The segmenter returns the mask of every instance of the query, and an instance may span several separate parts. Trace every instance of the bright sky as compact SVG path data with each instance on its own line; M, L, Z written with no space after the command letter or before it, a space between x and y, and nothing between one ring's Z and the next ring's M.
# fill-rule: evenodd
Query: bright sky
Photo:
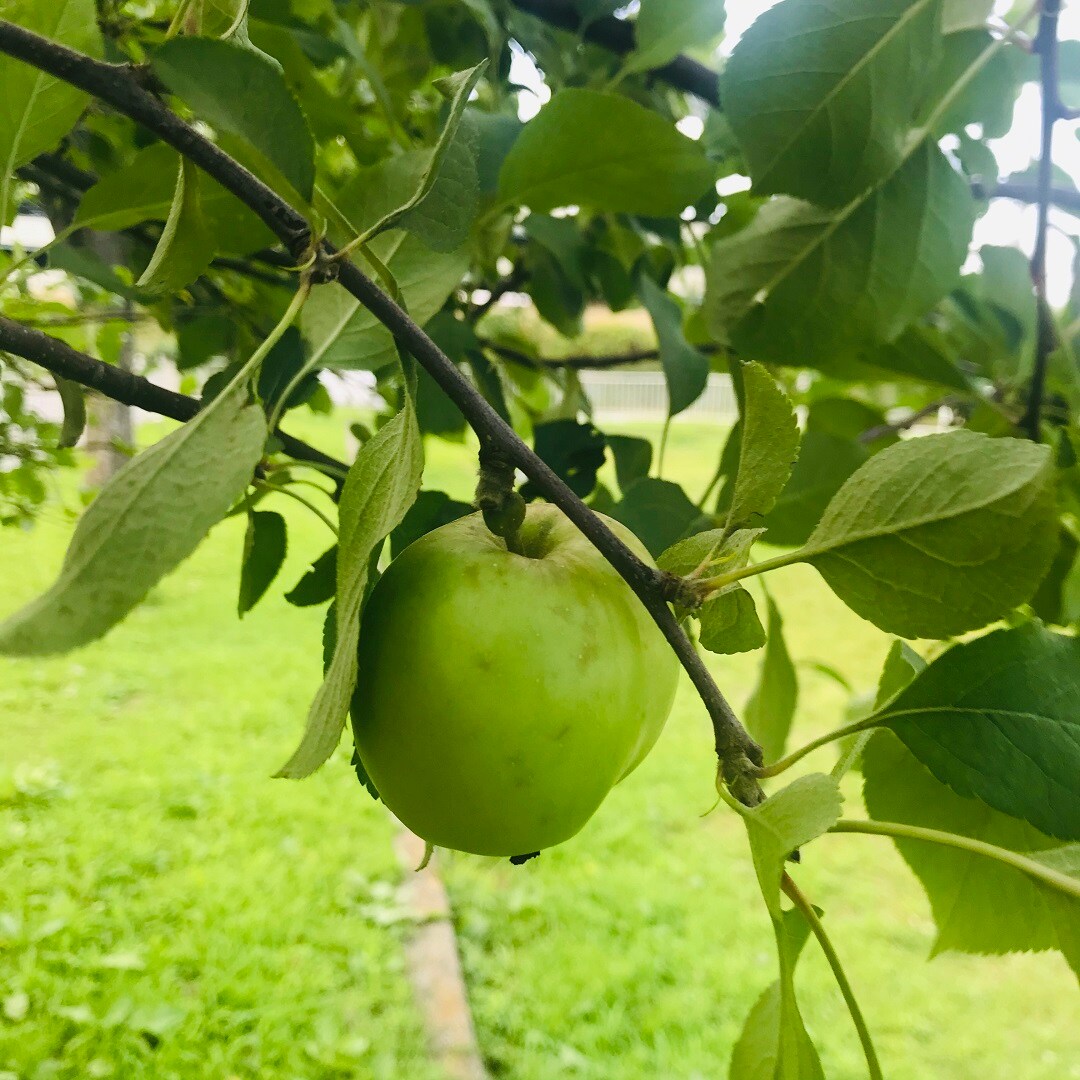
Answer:
M990 142L1003 176L1023 172L1038 155L1040 95L1036 85L1025 86L1018 99L1012 128L1006 137ZM1030 255L1035 228L1036 209L1010 200L994 200L975 228L974 247L986 245L1017 246ZM1071 237L1080 237L1080 219L1055 208L1051 215L1051 231L1048 242L1048 287L1051 303L1057 306L1064 305L1071 287L1074 246ZM726 33L721 53L729 53L750 24L764 11L774 6L780 0L728 0ZM534 89L534 95L523 94L519 111L523 119L531 117L550 96L529 58L519 53L512 64L511 80ZM1075 178L1080 178L1080 121L1061 121L1056 127L1054 150L1055 163ZM1080 4L1066 5L1060 16L1060 38L1080 38ZM999 0L995 8L1002 16L1011 6L1008 0ZM978 261L973 257L971 268L977 267Z

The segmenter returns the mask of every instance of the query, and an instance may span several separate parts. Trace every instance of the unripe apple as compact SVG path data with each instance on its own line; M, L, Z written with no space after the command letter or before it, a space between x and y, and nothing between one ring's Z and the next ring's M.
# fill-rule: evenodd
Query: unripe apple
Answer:
M465 517L421 537L397 557L374 589L363 615L353 727L360 758L384 802L406 826L434 845L487 855L524 855L569 839L586 823L613 785L639 763L658 737L672 705L679 670L675 656L629 586L560 511L550 505L533 504L520 530L518 555L487 529L480 514ZM618 522L604 522L644 559L650 558L638 540Z

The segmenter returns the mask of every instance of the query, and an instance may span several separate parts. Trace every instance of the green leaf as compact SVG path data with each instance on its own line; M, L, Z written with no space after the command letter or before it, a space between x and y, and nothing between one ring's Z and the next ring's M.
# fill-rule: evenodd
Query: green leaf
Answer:
M317 55L324 49L338 57L338 42L348 45L347 33L343 28L337 41L310 31L258 19L245 19L252 37L245 39L236 34L237 43L260 51L281 69L286 83L302 108L317 143L340 140L346 143L358 160L366 160L371 144L368 117L361 110L344 104L342 93L349 96L347 75L334 89L327 88L322 56ZM203 35L214 36L204 23ZM368 83L375 92L375 81L369 78ZM338 28L348 25L339 19ZM268 18L275 17L264 7Z
M880 709L912 681L921 672L929 665L906 641L895 639L886 656L873 705L873 709Z
M948 34L967 29L978 29L985 25L994 8L994 0L944 0L942 21L944 34Z
M981 954L1000 954L1017 951L1059 949L1080 977L1080 903L1023 873L982 855L915 840L895 839L898 849L927 892L938 932L932 953L950 950ZM1057 846L1057 842L1023 821L999 812L977 799L962 797L938 782L890 731L877 731L863 753L864 797L871 818L958 834L1013 851L1022 852L1080 879L1080 845Z
M480 190L483 195L494 195L498 188L498 180L503 162L524 126L516 116L483 112L478 109L470 108L465 111L463 123L476 148L476 163Z
M625 492L622 500L613 508L611 516L625 524L642 542L655 558L680 538L700 515L698 509L688 498L682 488L673 482L647 477L634 482Z
M652 443L647 439L632 436L607 434L606 439L614 459L617 480L620 490L624 492L637 480L648 475L651 468L653 450Z
M359 756L359 752L354 748L350 764L355 774L357 779L362 786L375 801L379 801L380 797L378 791L370 777L368 775Z
M262 365L257 383L257 395L270 412L306 365L306 359L303 340L296 326L289 326L267 354ZM293 408L307 400L314 391L317 381L313 373L309 373L291 391L286 408Z
M73 221L74 226L103 230L123 230L146 220L165 220L168 216L174 195L181 156L167 144L154 143L138 152L129 164L106 175L83 195ZM205 174L199 174L202 210L216 250L243 253L276 243L275 237L260 219L222 186Z
M58 442L59 448L71 448L77 444L85 429L87 417L84 391L82 385L58 376L54 376L55 385L63 407L63 423Z
M275 511L257 511L249 514L244 546L239 590L238 613L241 617L255 606L265 593L277 575L283 563L287 548L287 534L285 518Z
M997 631L974 641L954 646L931 664L872 717L871 724L890 727L933 774L961 796L978 798L1001 813L1024 819L1043 832L1063 840L1080 841L1080 640L1051 632L1035 623L1017 628Z
M452 252L466 242L479 206L479 186L474 151L461 131L446 149L440 163L435 168L434 179L430 188L415 206L401 216L400 225L423 241L430 249L440 252Z
M860 356L862 362L892 374L963 391L971 391L971 381L961 372L952 359L950 346L940 331L929 325L916 324L910 327L894 340L874 347Z
M843 357L855 358L873 346L893 339L956 285L968 248L975 208L970 190L933 143L926 140L887 182L835 212L784 197L768 201L748 227L714 244L708 270L704 314L716 339L731 344L742 357L784 364L806 364L827 370Z
M675 544L660 555L657 560L659 568L681 576L708 579L722 576L747 565L751 547L766 530L760 529L740 529L730 533L725 529L715 529L697 533Z
M886 703L912 681L917 674L926 668L926 661L904 641L896 639L892 644L885 660L876 693L852 695L848 707L848 717L851 722L864 720ZM832 776L840 778L850 770L860 766L864 750L874 734L874 730L861 730L838 741L839 758L832 771Z
M1045 623L1068 625L1073 621L1075 614L1072 595L1080 543L1064 523L1059 532L1058 546L1049 570L1029 603L1036 616Z
M421 155L422 165L415 190L408 200L385 215L365 232L371 238L391 228L402 227L417 235L433 250L447 252L458 248L466 239L479 202L479 183L475 155L467 129L462 128L461 122L469 96L487 67L486 59L471 69L457 74L446 81L452 95L448 117L434 149Z
M774 920L782 917L780 889L785 860L791 853L830 829L840 817L842 801L837 781L825 774L811 774L799 778L744 815L754 865L765 902Z
M569 87L558 92L516 139L501 168L499 192L504 202L525 204L537 212L574 204L601 210L657 216L675 216L697 201L714 180L714 171L699 145L681 134L656 112L619 95Z
M17 168L55 146L75 124L89 100L89 96L68 83L4 54L0 59L0 160L0 225L8 224L8 214L16 208L9 206L10 184ZM94 0L54 0L46 4L39 0L5 0L0 9L0 16L51 40L96 58L103 57L103 45L97 24L97 12Z
M734 654L756 650L766 644L766 634L758 616L754 599L746 589L738 584L704 603L696 613L700 626L699 640L702 647L711 652L719 654Z
M605 460L605 437L593 424L572 419L561 419L537 425L534 430L534 450L571 489L579 497L584 498L592 492L596 484L596 477ZM522 495L529 500L539 497L540 492L531 481L522 486Z
M770 543L785 546L798 546L806 543L829 503L845 482L870 456L867 448L853 440L816 430L809 424L803 435L791 478L765 521ZM815 415L811 407L810 420Z
M824 1074L815 1049L807 1033L795 1000L793 974L809 933L809 925L800 911L793 909L784 912L775 929L782 976L765 990L752 1008L733 1050L729 1070L729 1080L824 1080Z
M787 0L768 10L753 24L736 47L722 76L721 89L726 115L742 147L758 193L787 193L823 206L841 206L889 176L902 163L915 112L929 84L940 47L940 0L876 0L869 11L864 0Z
M582 317L585 309L586 299L584 290L567 274L564 262L544 249L533 248L527 252L527 269L531 299L541 317L551 324L563 337L574 338L583 332Z
M333 599L336 589L336 571L338 546L335 544L315 560L293 588L285 596L286 601L295 606L302 607L319 605Z
M176 365L179 371L186 371L199 366L214 357L225 357L231 354L237 339L237 329L234 319L224 310L212 310L178 322L176 329L177 347Z
M320 285L305 306L301 321L302 331L310 345L312 367L377 370L395 362L397 353L391 334L371 313L338 284ZM417 238L398 230L377 238L370 246L394 275L404 304L413 320L422 325L438 312L466 273L470 261L467 248L448 253L434 253Z
M311 774L329 758L340 741L356 681L361 609L370 574L372 553L402 520L417 496L423 468L422 441L411 400L407 399L403 408L362 447L346 478L339 506L340 533L337 565L336 638L332 657L323 682L309 710L305 732L296 751L276 775L297 780Z
M168 89L186 102L203 122L241 139L268 169L261 169L264 179L272 185L278 172L306 202L311 200L314 183L314 140L301 110L288 88L281 71L266 56L234 42L180 35L160 46L151 57L151 67Z
M571 286L583 293L588 286L583 264L589 253L589 248L575 217L554 217L545 214L531 213L523 224L528 235L552 255Z
M151 295L175 292L195 279L206 269L214 255L214 240L203 214L200 193L200 174L198 168L182 158L179 165L174 195L165 226L149 263L136 283L136 287Z
M742 374L744 387L739 464L728 514L728 527L768 513L772 510L790 478L799 453L800 437L794 409L786 395L766 369L757 362L743 365Z
M145 301L145 297L134 288L129 277L121 277L108 262L89 250L69 243L62 243L50 249L48 259L50 269L62 270L75 277L91 282L116 295L137 302Z
M761 666L758 684L745 706L743 719L747 729L764 750L766 762L778 760L783 755L795 713L798 695L797 675L783 636L783 622L779 611L772 598L767 597L768 624L767 643Z
M947 133L962 133L969 125L978 124L982 140L997 139L1006 135L1012 126L1017 93L1024 80L1024 66L1034 58L1022 48L997 49L957 94L951 95L949 107L935 122L935 132L940 138ZM994 38L984 27L951 33L944 38L944 50L928 94L928 101L937 101L972 68L992 45Z
M723 31L725 20L724 4L718 0L642 0L634 25L636 47L624 66L627 72L641 72L663 66L687 49L705 47Z
M1050 448L1015 439L997 439L965 430L895 443L870 459L847 480L830 504L799 558L814 565L837 595L857 613L888 632L905 637L947 637L978 628L1002 616L1031 596L1053 558L1057 533Z
M101 637L128 614L165 575L181 563L247 488L268 436L263 410L251 402L246 370L214 401L183 426L137 456L107 483L78 522L56 582L47 592L0 625L0 653L15 655L46 655L68 651Z
M426 435L433 435L456 441L462 440L467 426L463 414L433 378L424 368L418 368L415 398L417 418L421 432Z
M710 367L708 358L686 340L682 325L683 313L678 303L670 296L646 273L639 277L638 292L655 328L659 344L660 359L666 379L668 396L668 416L672 417L685 410L699 398L706 388Z
M475 507L470 504L453 499L443 491L428 490L421 491L401 522L390 535L391 556L395 558L412 543L429 532L475 511Z

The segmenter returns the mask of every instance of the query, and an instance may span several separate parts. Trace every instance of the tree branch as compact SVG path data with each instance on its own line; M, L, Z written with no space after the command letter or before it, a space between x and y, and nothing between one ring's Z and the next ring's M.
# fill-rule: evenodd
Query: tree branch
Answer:
M718 73L682 54L667 64L650 72L652 77L678 90L695 96L718 109L721 105ZM633 25L630 21L608 16L588 22L584 29L584 39L621 56L632 52L636 45ZM510 0L515 7L554 27L574 33L581 33L583 20L572 0Z
M502 297L511 292L518 290L528 280L528 273L520 263L515 265L508 276L493 284L489 291L489 295L486 300L471 307L470 314L474 323L478 322Z
M84 386L120 403L183 422L190 420L199 411L200 401L161 387L140 376L97 360L69 346L59 339L0 316L0 351L6 351L37 364L55 374ZM336 471L347 471L347 465L279 429L275 432L287 454L295 459L331 467Z
M860 434L858 441L865 445L887 436L905 431L918 424L921 420L938 412L941 408L946 407L954 409L961 407L963 403L963 399L953 396L945 396L932 401L902 419L892 423L887 423L867 429Z
M977 181L971 185L973 195L978 199L1005 198L1026 203L1036 203L1040 200L1038 186L1015 181L1005 180L989 188ZM1080 191L1054 187L1050 192L1050 203L1074 214L1080 214Z
M341 285L391 331L399 345L413 355L464 415L483 445L495 446L567 516L627 582L653 618L690 677L710 715L723 776L739 800L753 804L764 797L753 776L762 762L762 751L743 728L667 603L678 592L683 582L646 564L601 521L515 433L464 375L412 319L349 259L334 260L335 248L325 241L318 252L323 266L336 267ZM0 20L0 50L85 90L146 127L209 174L253 210L282 241L298 261L311 245L311 232L305 218L265 184L144 89L129 66L104 63L78 53L5 20Z
M151 320L152 316L147 313L131 311L120 308L91 310L75 312L69 315L48 315L36 318L21 318L20 322L22 326L39 328L65 326L75 326L107 322L115 322L138 323Z
M561 358L544 358L536 357L517 349L488 340L481 339L481 346L502 358L534 370L546 370L562 368L585 369L602 369L628 365L658 359L659 353L656 348L648 348L629 350L625 354L602 355L573 355Z
M611 354L573 354L559 358L536 357L512 347L481 338L481 345L498 356L523 366L536 370L566 369L597 370L631 365L659 359L660 353L657 347L630 349L623 353ZM695 347L703 354L712 355L723 351L723 347L712 343L705 343Z
M1053 140L1055 123L1062 115L1058 67L1058 18L1061 0L1044 0L1034 47L1040 59L1041 111L1041 140L1038 173L1037 221L1035 243L1030 265L1037 307L1037 332L1035 356L1026 412L1020 424L1030 439L1039 442L1048 359L1057 343L1053 317L1046 294L1046 259L1049 213L1052 196Z

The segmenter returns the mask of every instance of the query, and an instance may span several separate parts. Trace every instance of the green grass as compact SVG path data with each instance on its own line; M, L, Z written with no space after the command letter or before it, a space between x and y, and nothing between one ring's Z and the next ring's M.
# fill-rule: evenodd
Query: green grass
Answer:
M329 542L326 527L286 501L291 553L277 588L242 622L235 618L236 572L243 530L236 520L219 526L197 554L106 640L62 659L0 663L0 1078L41 1078L434 1078L404 975L391 821L352 779L345 751L303 784L269 779L293 747L319 676L320 611L289 608L280 593ZM451 894L481 1046L495 1075L520 1080L567 1076L611 1080L704 1080L724 1076L732 1044L754 998L774 976L775 960L739 823L723 809L714 812L709 727L690 689L683 687L668 729L648 761L614 792L580 836L522 867L451 853L437 855ZM1080 1076L1080 1036L1075 982L1057 955L981 958L946 955L924 963L934 932L920 889L886 840L829 837L807 849L798 878L825 916L865 1008L890 1080L1061 1080ZM810 570L791 567L772 578L802 681L798 738L838 723L846 692L811 665L826 660L860 688L872 683L888 642L836 601ZM47 585L59 564L71 522L53 510L33 533L0 532L1 617ZM811 945L799 973L804 1012L832 1080L864 1077L854 1033L820 956ZM674 428L665 468L696 496L706 483L723 434L687 423ZM474 462L467 446L431 445L428 479L467 497ZM738 707L750 691L758 659L714 659L715 675ZM338 427L313 418L299 428L330 450L344 451ZM858 813L858 784L851 782L847 810ZM831 765L827 749L807 766Z

